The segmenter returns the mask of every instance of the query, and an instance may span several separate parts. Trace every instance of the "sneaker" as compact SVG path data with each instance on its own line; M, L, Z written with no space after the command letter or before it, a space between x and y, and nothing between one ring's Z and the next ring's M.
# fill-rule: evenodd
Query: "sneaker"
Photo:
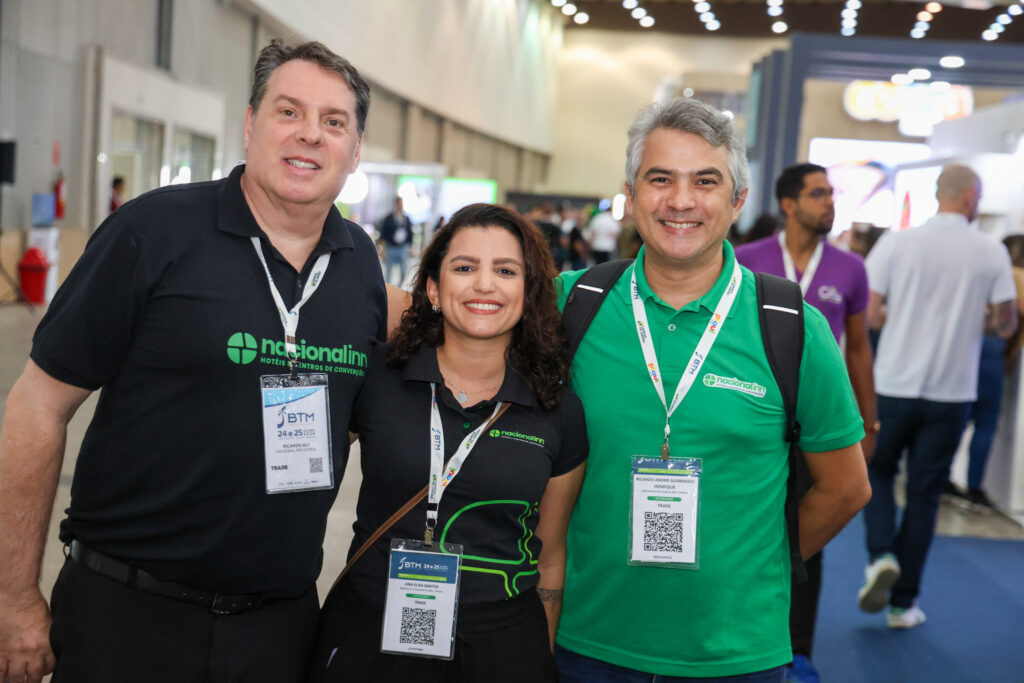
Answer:
M966 496L965 492L952 482L947 480L942 494L940 500L941 503L946 504L958 504L963 505L966 501Z
M917 605L916 601L910 608L889 607L886 615L887 627L897 629L910 629L922 625L926 620L926 615Z
M818 673L808 657L801 655L794 655L792 663L785 668L786 679L787 683L820 683L820 678Z
M994 509L992 502L985 492L979 488L970 488L967 492L965 497L972 511L981 512L990 511Z
M900 566L895 556L891 553L886 553L880 556L865 568L865 582L858 594L858 605L863 612L876 613L882 610L888 604L888 592L900 577Z

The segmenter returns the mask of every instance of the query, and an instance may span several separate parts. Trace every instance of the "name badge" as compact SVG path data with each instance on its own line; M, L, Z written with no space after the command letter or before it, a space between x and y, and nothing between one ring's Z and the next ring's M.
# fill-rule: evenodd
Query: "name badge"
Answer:
M266 487L268 494L333 488L334 483L331 449L330 421L326 372L294 375L265 375L260 378L262 399Z
M672 458L632 456L629 546L627 564L632 565L653 565L694 570L698 570L699 487L702 463L699 458Z
M382 634L381 652L453 660L462 546L457 544L445 544L445 553L427 550L422 540L393 539L391 543L388 580Z

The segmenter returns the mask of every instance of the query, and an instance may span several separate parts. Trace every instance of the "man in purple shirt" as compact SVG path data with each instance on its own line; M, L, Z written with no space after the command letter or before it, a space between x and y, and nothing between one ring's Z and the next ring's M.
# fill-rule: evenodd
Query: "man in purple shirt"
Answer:
M738 262L754 271L774 274L799 283L807 301L824 314L838 343L842 344L845 335L845 356L847 368L863 421L866 435L861 447L867 460L872 457L877 429L871 352L867 334L866 311L869 294L866 272L861 257L831 246L826 239L834 219L833 189L828 180L826 169L814 164L805 163L785 168L776 183L776 196L785 219L784 230L778 234L738 247L735 252ZM822 572L822 553L806 560L808 583L792 585L790 627L794 661L787 673L790 681L819 681L810 659Z

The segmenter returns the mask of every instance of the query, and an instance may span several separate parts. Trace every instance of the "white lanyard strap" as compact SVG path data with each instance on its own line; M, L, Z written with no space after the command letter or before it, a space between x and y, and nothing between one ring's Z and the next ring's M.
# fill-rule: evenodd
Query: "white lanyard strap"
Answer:
M315 263L304 288L302 297L290 311L285 305L277 288L265 257L258 236L251 239L259 259L264 268L268 281L270 291L277 309L284 329L286 352L293 361L297 356L296 334L299 320L299 312L302 307L311 297L321 283L330 259L330 253L322 254Z
M670 419L675 410L692 387L700 369L707 358L732 306L740 287L742 275L739 263L736 260L729 283L718 302L706 328L686 366L675 391L671 404L666 403L662 376L650 332L650 328L644 304L636 280L636 262L632 265L631 276L632 307L638 334L649 376L666 411L665 438L662 448L662 457L667 459L669 454Z
M430 477L428 489L427 528L425 539L428 545L432 542L432 533L437 521L439 504L446 488L457 475L481 435L494 421L501 410L503 403L497 403L490 417L476 429L465 437L458 447L446 466L444 460L444 439L443 426L437 403L436 383L431 383L430 453L431 457L430 468Z
M787 247L785 239L786 231L781 231L778 237L781 249L786 278L791 281L799 283L802 292L805 296L808 290L820 263L823 254L824 240L820 239L810 259L801 279L798 281L796 275L795 266Z

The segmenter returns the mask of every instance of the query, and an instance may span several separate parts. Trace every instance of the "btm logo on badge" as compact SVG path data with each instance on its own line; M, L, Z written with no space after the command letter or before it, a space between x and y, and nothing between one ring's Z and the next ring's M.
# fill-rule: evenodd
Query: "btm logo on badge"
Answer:
M283 405L278 413L279 421L277 428L279 429L285 425L286 423L290 425L306 424L315 422L315 413L309 412L310 413L295 411L297 412L288 412L286 405Z

